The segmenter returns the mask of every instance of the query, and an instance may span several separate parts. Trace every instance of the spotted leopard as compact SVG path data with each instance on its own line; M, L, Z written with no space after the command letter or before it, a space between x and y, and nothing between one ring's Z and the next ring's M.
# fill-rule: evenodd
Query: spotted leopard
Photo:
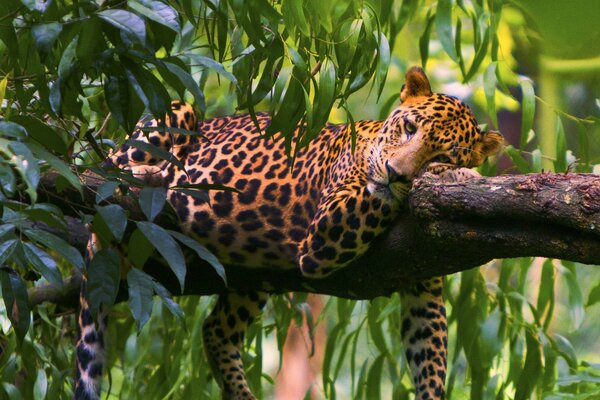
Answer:
M210 203L173 190L168 191L168 200L177 213L186 232L214 252L222 262L250 267L300 268L304 275L318 278L332 273L363 254L373 240L387 228L401 210L414 178L423 170L447 175L457 180L473 174L468 168L477 166L499 149L503 137L495 132L482 132L467 105L453 97L432 92L427 77L419 67L413 67L407 73L400 97L401 103L385 121L368 120L355 123L356 147L352 150L351 129L347 124L328 124L309 146L299 151L292 168L282 140L262 136L249 115L237 115L197 121L192 107L180 102L173 102L171 113L162 121L148 121L144 126L166 125L199 132L201 135L186 135L158 130L145 135L138 129L132 139L148 142L169 152L181 162L168 163L138 149L124 145L110 156L108 162L139 176L158 176L166 187L196 183L228 185L240 192L210 191ZM441 277L414 284L402 294L402 336L415 387L416 399L443 399L446 368L446 321ZM224 399L255 399L246 381L240 350L246 329L261 311L268 298L266 293L232 293L221 293L211 314L203 323L204 347L215 378L221 387ZM81 336L77 347L78 367L76 398L98 398L100 393L102 332L96 329L83 295L80 322ZM256 114L261 132L271 124L269 114ZM93 255L95 245L88 252Z

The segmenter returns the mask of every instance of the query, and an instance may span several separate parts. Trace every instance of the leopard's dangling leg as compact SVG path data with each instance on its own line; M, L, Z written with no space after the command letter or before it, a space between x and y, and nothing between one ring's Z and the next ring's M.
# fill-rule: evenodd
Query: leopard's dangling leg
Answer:
M415 400L441 400L445 398L445 384L447 357L447 327L446 312L442 293L443 279L438 277L412 284L410 288L401 293L402 313L402 325L401 330L403 343L415 387Z
M231 293L219 296L218 300L213 310L203 323L203 335L205 351L215 378L221 387L224 400L251 400L255 399L248 386L241 358L241 351L245 334L247 328L260 313L268 298L268 294L261 292L254 292L247 294Z
M76 375L74 400L95 400L100 398L100 389L105 358L104 335L107 319L106 311L103 307L98 311L97 324L93 317L88 303L86 298L87 278L83 274L80 292L80 311L78 319L78 339L76 347ZM89 267L93 254L99 250L99 243L95 234L91 234L88 243L85 256L86 268Z

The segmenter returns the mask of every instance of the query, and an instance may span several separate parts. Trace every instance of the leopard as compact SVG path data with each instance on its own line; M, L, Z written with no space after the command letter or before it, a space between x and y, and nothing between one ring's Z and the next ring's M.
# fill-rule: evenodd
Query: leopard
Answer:
M405 208L413 180L424 173L444 175L450 180L463 180L478 175L473 169L501 149L503 138L499 132L481 129L468 105L453 96L432 92L430 83L422 67L408 68L400 93L400 103L385 120L363 120L348 124L327 124L309 145L298 150L293 160L287 156L284 140L263 134L272 121L268 113L244 114L199 120L192 106L181 101L173 101L171 111L163 118L140 123L131 137L163 149L177 159L177 163L158 158L152 153L124 144L110 155L104 163L130 172L137 177L160 176L162 183L168 190L168 201L177 214L183 231L213 252L223 264L242 265L250 272L252 267L289 269L298 267L304 276L314 278L329 276L360 257ZM444 399L447 356L447 325L441 276L408 284L401 292L401 327L402 341L414 384L415 400ZM246 378L241 353L247 327L259 316L269 297L267 292L228 291L218 295L214 308L202 323L203 345L214 378L220 386L223 399L255 400ZM82 288L75 393L77 399L99 399L103 364L103 330L106 323L105 314L94 322L86 299L85 278ZM210 190L207 200L168 188L187 184L224 185L238 191ZM97 245L92 236L86 260L92 258ZM157 128L164 125L177 128L174 132ZM198 132L194 135L181 134L182 130ZM298 126L296 136L301 135L303 127Z

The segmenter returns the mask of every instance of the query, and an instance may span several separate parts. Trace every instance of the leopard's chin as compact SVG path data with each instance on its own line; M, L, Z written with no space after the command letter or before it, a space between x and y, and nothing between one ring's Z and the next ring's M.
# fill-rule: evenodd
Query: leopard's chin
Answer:
M395 183L390 183L388 186L389 190L393 196L393 197L399 201L403 201L407 198L412 185L404 183L397 182Z

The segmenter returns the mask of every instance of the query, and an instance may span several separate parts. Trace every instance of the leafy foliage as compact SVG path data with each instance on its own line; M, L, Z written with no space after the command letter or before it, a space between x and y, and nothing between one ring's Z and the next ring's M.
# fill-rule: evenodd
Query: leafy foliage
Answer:
M92 307L114 303L121 275L117 252L135 247L127 256L129 304L116 305L111 315L109 364L113 383L111 393L126 398L215 398L217 391L202 353L199 323L209 310L210 300L190 298L173 300L167 290L143 271L144 262L157 250L183 286L186 270L180 244L191 248L226 280L223 265L203 246L154 222L166 203L164 189L142 188L139 202L147 221L130 221L121 206L107 203L115 191L141 182L118 171L102 171L96 167L110 149L121 143L143 115L163 116L173 97L191 100L201 115L247 110L268 110L274 118L265 135L278 135L292 158L298 146L307 146L329 119L352 122L359 117L384 117L398 98L401 70L420 59L440 82L464 82L479 114L487 113L493 126L504 123L498 112L510 107L515 90L521 103L520 133L505 150L513 169L520 172L559 171L593 171L599 164L598 105L583 108L555 101L550 95L538 100L536 81L515 75L511 52L537 52L530 42L538 39L555 61L528 68L529 57L521 57L519 71L535 76L537 69L585 72L597 65L594 24L561 24L566 30L556 29L555 18L599 20L593 0L572 9L557 0L546 2L541 10L526 2L497 0L380 1L150 0L47 0L1 0L0 5L0 279L4 308L0 310L1 374L0 398L70 398L72 338L73 316L60 316L61 310L49 305L36 306L33 320L26 290L50 282L58 285L73 269L84 270L80 253L60 237L68 230L62 213L69 210L69 199L61 199L62 208L40 201L39 184L41 175L52 170L61 177L61 185L82 191L78 175L90 166L110 179L98 190L95 209L85 216L105 247L88 273ZM522 259L497 262L482 269L447 278L451 357L448 392L454 398L509 398L588 399L600 394L599 365L583 360L598 350L583 319L585 312L599 319L600 286L589 287L598 277L573 263ZM251 327L245 361L254 392L270 393L273 386L260 357L268 346L284 347L288 327L305 319L311 328L326 323L328 331L321 388L325 398L407 398L411 384L399 339L399 298L376 299L368 303L329 298L320 316L313 316L302 295L276 297L265 318ZM207 191L228 189L190 185L173 189L204 199ZM552 126L547 132L535 126L536 113L550 109ZM145 142L130 143L171 162L178 162ZM561 50L592 59L560 64ZM592 92L583 86L576 104L593 104ZM538 30L533 35L526 19L534 14ZM35 229L38 222L56 229L54 234ZM496 173L496 164L483 165L483 174ZM134 319L116 318L131 310Z

